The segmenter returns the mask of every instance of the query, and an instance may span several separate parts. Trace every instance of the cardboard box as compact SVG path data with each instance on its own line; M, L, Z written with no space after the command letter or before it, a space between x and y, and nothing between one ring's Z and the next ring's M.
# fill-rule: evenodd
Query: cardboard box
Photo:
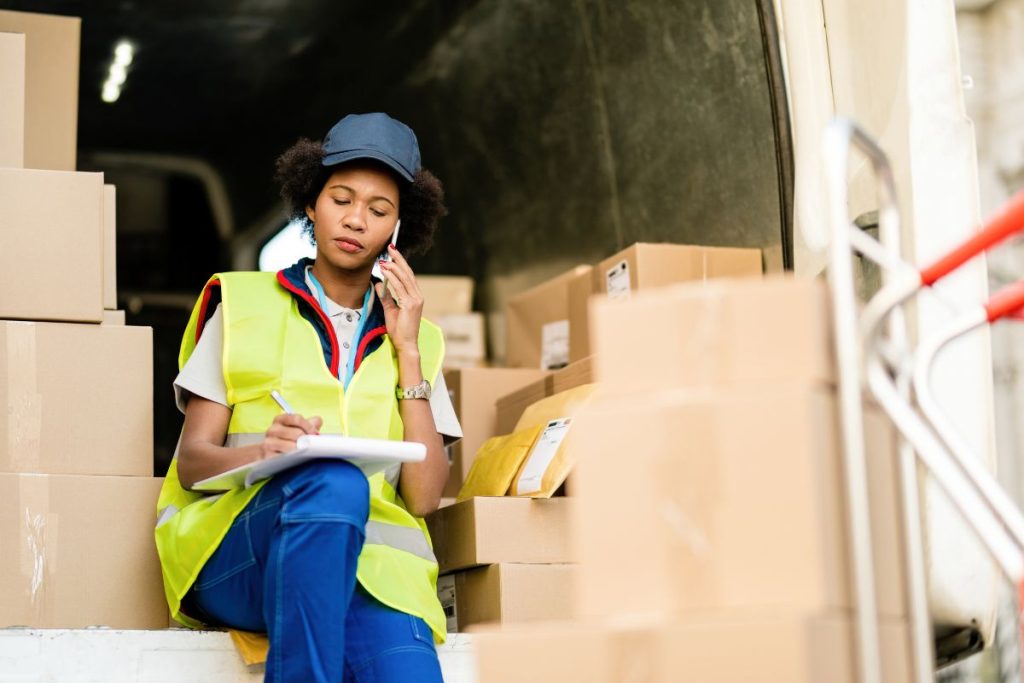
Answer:
M670 681L658 678L661 624L656 622L619 621L614 623L580 622L543 622L497 627L476 627L472 629L478 680L487 683L566 683L570 682L603 683L678 683L697 679L683 678ZM702 681L717 681L713 676Z
M0 472L149 476L153 475L153 348L151 327L0 321L0 368L7 368L5 379L0 384L0 406L7 406L8 419L0 421Z
M471 313L474 293L474 282L472 278L464 276L430 275L417 275L416 280L424 299L424 305L423 316L437 323L437 318L448 315L462 315Z
M124 326L126 323L126 318L125 311L121 310L104 310L102 324L110 326Z
M776 682L781 683L858 683L858 668L852 620L844 614L806 616L789 614L752 615L736 614L715 614L671 622L636 620L549 622L472 628L479 680L489 683L564 683L571 680L592 683L678 683L686 681L724 683ZM882 683L908 683L913 680L909 628L902 620L884 620L880 623Z
M528 407L552 394L552 377L548 374L545 376L499 398L496 403L496 426L498 435L507 434L514 432L519 419Z
M637 293L625 302L596 298L592 302L591 332L595 350L595 376L610 393L646 393L671 388L704 387L796 381L832 382L835 374L826 291L824 282L784 277L683 285ZM656 324L658 334L652 334L652 324Z
M116 260L116 188L112 185L103 185L104 238L103 245L104 246L103 259L104 268L103 275L103 301L104 309L112 311L117 309Z
M568 286L570 339L569 340L569 363L576 362L591 355L589 312L589 300L592 295L598 292L597 277L597 268L582 272L570 279Z
M578 583L577 607L579 615L603 617L624 614L680 614L732 608L783 608L811 612L854 607L843 466L839 448L835 400L826 388L790 384L725 391L667 392L642 399L619 397L576 417L574 442L580 457L573 489L577 498L572 535L582 567ZM906 615L901 512L896 476L895 434L891 426L875 414L867 423L870 496L879 613L899 618Z
M24 166L27 168L72 171L76 168L80 34L80 18L0 10L0 32L25 34Z
M478 312L463 314L444 315L433 320L444 332L446 352L446 362L448 357L463 359L481 360L486 358L485 315Z
M450 497L457 496L478 450L486 440L500 433L497 429L497 398L549 375L547 371L529 369L487 368L471 369L459 369L445 372L445 380L463 432L463 438L450 446L451 471L443 495Z
M58 320L99 323L102 319L103 303L103 248L104 238L102 174L0 168L0 318L31 320Z
M537 564L565 564L573 561L569 545L569 516L573 500L568 498L536 499L504 497L478 497L440 509L426 518L436 557L442 573L482 565L506 563Z
M17 33L0 33L0 167L22 168L24 164L25 102L25 36Z
M448 632L458 632L476 624L497 623L516 623L533 621L566 619L571 616L572 600L572 587L576 566L569 564L497 564L462 571L440 577L438 584L439 596L448 619Z
M37 628L79 628L99 626L122 629L159 629L167 627L168 615L162 584L162 576L154 541L155 504L163 480L147 477L74 476L27 474L0 474L0 537L5 545L0 557L0 628L22 626Z
M570 326L569 319L569 283L578 277L591 272L591 266L582 265L508 299L506 306L506 362L511 367L557 369L569 363Z
M552 394L560 393L582 385L596 382L593 357L588 357L570 364L552 375Z
M658 639L659 676L661 681L712 681L716 683L748 683L752 681L778 681L788 683L859 683L859 666L854 623L851 617L841 613L826 615L774 614L761 615L717 614L681 620L665 628ZM903 620L883 619L879 625L880 643L881 679L884 683L909 683L914 680L909 625Z
M596 285L600 293L607 294L610 299L625 298L637 290L662 287L673 284L692 281L703 281L716 278L728 278L758 276L762 274L761 252L757 249L693 246L692 245L637 243L604 260L597 266Z

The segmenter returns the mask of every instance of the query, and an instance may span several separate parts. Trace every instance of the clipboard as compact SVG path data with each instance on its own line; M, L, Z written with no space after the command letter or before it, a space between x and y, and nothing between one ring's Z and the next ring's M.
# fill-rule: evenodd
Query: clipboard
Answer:
M316 459L340 459L348 461L360 468L368 478L393 466L408 462L422 462L426 456L426 445L415 442L360 438L337 435L303 435L297 441L295 450L275 457L247 464L197 482L192 487L193 491L208 493L220 493L234 489L247 488L278 473Z

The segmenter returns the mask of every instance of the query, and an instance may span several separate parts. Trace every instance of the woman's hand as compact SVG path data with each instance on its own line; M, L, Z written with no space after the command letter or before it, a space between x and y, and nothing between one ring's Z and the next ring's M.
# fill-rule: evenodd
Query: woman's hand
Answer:
M266 433L264 441L260 445L260 459L267 459L294 450L298 438L306 434L318 434L323 420L319 417L305 418L299 415L289 414L281 414L276 416Z
M376 287L376 292L382 303L384 310L387 332L398 353L418 353L418 339L423 307L423 297L411 267L394 246L389 246L392 262L381 262L381 268L386 277L390 294L386 294L384 283L379 283Z

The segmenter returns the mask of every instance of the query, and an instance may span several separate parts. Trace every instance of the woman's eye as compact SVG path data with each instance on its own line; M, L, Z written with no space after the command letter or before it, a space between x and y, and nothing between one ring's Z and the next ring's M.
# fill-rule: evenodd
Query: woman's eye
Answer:
M336 205L341 205L348 204L350 200L344 199L340 199L336 198L333 200Z
M376 210L375 209L370 211L376 216L379 217L383 217L386 215L384 211Z

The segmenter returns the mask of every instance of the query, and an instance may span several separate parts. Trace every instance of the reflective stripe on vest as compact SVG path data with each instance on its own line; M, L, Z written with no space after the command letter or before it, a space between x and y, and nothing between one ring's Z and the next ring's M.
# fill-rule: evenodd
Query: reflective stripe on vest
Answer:
M259 443L280 409L268 395L273 388L283 393L299 414L322 416L324 432L366 438L403 439L404 431L394 390L398 380L395 349L385 334L378 349L364 358L347 389L332 375L325 361L317 332L298 309L298 301L268 273L228 273L213 277L221 291L224 332L224 370L231 415L225 445L238 446ZM409 514L397 492L400 466L370 478L370 512L365 541L357 569L358 582L379 601L395 609L423 618L441 641L445 634L445 618L436 594L437 567L424 521ZM180 602L237 516L264 484L211 497L184 490L178 480L176 459L169 469L158 505L160 524L156 532L168 601L175 619L199 626L180 611ZM443 361L444 341L440 329L424 319L420 332L420 352L424 377L435 382ZM204 296L199 297L183 339L179 363L184 364L194 350Z

